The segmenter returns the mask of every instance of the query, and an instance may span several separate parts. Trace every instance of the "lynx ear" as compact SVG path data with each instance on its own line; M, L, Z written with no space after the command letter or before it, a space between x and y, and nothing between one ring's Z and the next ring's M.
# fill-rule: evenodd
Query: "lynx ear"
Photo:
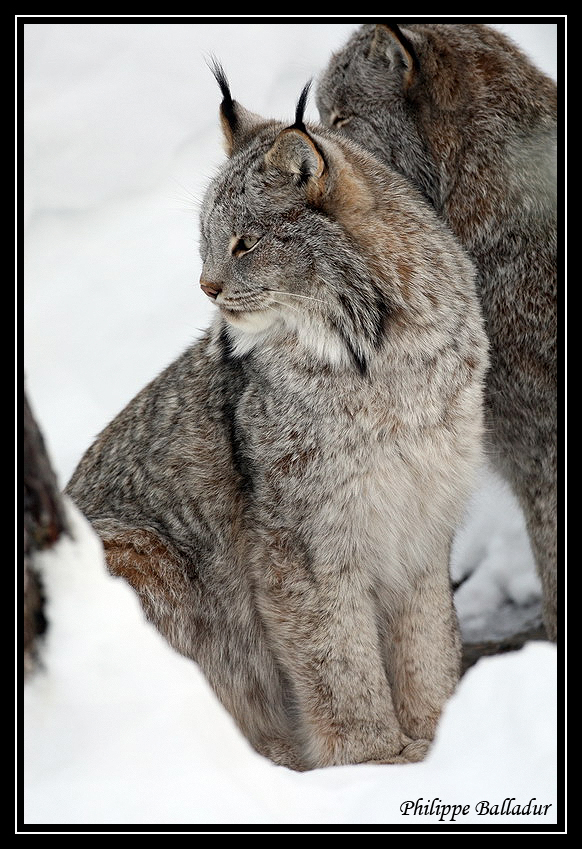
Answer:
M224 139L224 145L227 155L230 156L243 145L247 138L254 133L258 125L264 123L264 119L241 106L237 101L233 100L225 73L221 65L214 59L209 62L210 68L216 79L222 92L223 98L220 108L220 118Z
M312 138L305 132L294 127L290 127L281 131L270 149L265 156L267 166L276 168L281 171L297 178L297 183L305 183L311 179L318 180L322 177L325 169L325 163L319 150Z
M303 116L311 81L304 88L297 104L294 124L281 131L265 156L265 162L268 167L275 168L292 177L298 185L305 185L310 189L315 191L314 196L323 191L323 178L327 167L322 153L314 140L310 135L303 121Z
M418 69L419 63L415 48L410 40L395 23L376 25L370 48L370 55L382 55L396 66L403 66L406 76L406 84L410 84L414 71Z

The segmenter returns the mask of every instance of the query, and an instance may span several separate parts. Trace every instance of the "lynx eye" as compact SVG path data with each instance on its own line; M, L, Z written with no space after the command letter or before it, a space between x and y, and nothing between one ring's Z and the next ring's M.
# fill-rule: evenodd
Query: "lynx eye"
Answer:
M351 120L351 116L347 116L340 114L334 113L332 117L331 125L337 128L341 127L347 123Z
M245 235L240 237L232 236L230 248L231 254L237 257L249 252L257 245L261 237L253 235Z

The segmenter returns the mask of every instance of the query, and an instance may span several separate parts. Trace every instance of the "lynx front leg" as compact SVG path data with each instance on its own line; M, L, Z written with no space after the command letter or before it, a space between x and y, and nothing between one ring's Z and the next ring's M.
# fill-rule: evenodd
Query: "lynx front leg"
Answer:
M304 759L312 768L330 765L368 762L401 763L420 759L424 753L416 746L407 752L405 747L412 742L402 731L394 710L390 689L382 660L373 607L369 596L350 567L339 563L329 570L314 564L299 566L285 558L270 557L270 573L257 582L258 598L270 644L292 683L301 717Z
M388 648L388 663L391 673L392 689L396 713L405 732L414 739L432 740L444 705L453 692L460 677L461 644L450 584L447 556L419 576L406 601L393 620Z

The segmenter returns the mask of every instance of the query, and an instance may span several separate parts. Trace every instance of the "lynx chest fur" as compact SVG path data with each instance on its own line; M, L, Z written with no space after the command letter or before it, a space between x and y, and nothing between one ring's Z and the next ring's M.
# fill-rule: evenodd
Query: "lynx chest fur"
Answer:
M421 759L459 674L459 642L448 573L449 544L481 458L482 382L488 356L470 262L428 206L406 182L353 143L302 121L307 88L300 98L294 125L286 126L252 114L233 101L222 71L215 69L224 97L220 113L229 159L209 187L200 211L202 290L217 306L217 316L203 338L141 392L98 438L80 463L67 489L103 539L109 568L136 588L148 616L177 649L196 661L253 746L276 762L297 769L369 761L396 763Z
M241 472L249 483L247 519L250 548L256 550L257 536L270 543L268 560L277 561L284 527L286 548L295 546L294 556L302 560L307 547L321 568L326 562L331 574L342 563L371 588L381 584L394 588L402 600L426 564L401 555L421 525L426 533L439 535L447 518L452 528L457 518L458 491L452 490L450 476L443 476L441 469L476 459L468 440L463 447L452 437L460 406L463 415L479 414L466 385L468 366L460 362L454 382L448 369L438 375L435 365L420 359L415 370L408 355L390 354L390 369L363 375L352 367L346 372L325 366L314 373L300 360L294 365L290 351L281 358L268 344L261 355L252 355L240 366L250 371L260 368L260 378L250 378L237 406L236 417ZM463 448L470 453L459 461Z

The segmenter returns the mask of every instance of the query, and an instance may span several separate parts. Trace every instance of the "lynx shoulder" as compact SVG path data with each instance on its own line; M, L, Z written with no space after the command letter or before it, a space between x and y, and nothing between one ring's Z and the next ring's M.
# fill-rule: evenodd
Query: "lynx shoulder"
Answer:
M491 365L486 382L486 415L491 458L513 487L522 505L543 586L545 627L551 639L557 637L556 491L556 345L557 323L556 300L556 86L506 36L488 26L467 24L456 25L416 24L402 26L364 25L331 60L320 82L317 98L322 122L361 144L413 182L467 249L477 270L477 284L489 338Z
M109 569L133 585L148 616L176 649L196 661L253 746L276 762L297 769L358 762L398 763L421 759L459 675L459 641L448 571L449 544L481 459L482 389L488 349L468 258L430 207L406 181L356 144L302 120L307 88L300 97L294 123L287 125L261 118L234 102L222 70L214 69L224 97L220 112L228 158L207 190L200 215L201 289L216 305L216 318L203 337L132 400L86 452L67 489L102 538Z

